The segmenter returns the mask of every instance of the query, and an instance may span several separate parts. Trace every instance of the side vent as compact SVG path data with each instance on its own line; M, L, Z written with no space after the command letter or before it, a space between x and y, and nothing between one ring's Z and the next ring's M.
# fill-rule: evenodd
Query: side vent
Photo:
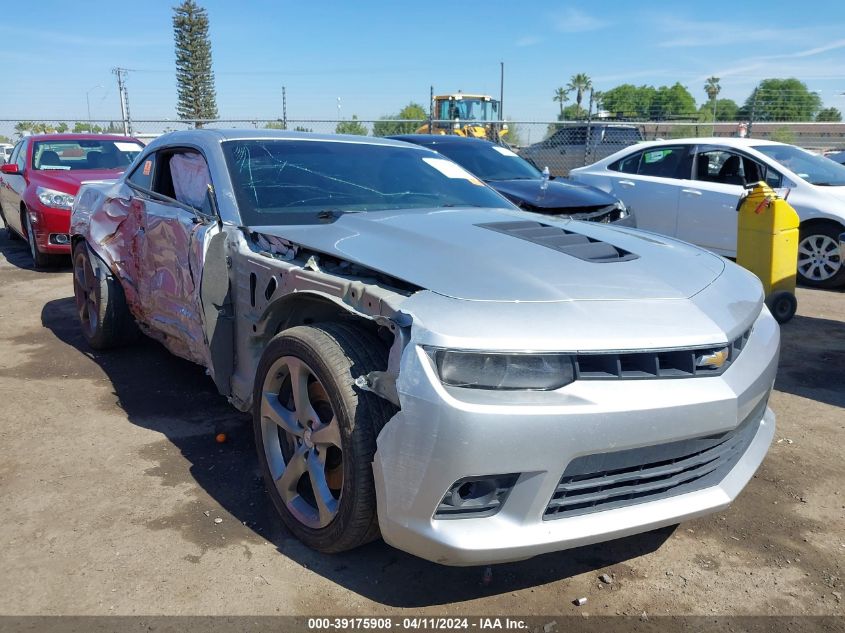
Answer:
M589 262L598 263L623 262L636 259L640 256L608 243L571 231L533 221L514 221L508 222L482 223L475 226L498 232L543 246Z

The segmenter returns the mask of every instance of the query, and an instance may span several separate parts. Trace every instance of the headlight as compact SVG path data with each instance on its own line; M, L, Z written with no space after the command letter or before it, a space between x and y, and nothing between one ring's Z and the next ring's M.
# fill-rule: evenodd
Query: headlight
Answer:
M74 200L74 196L58 191L41 187L37 187L36 194L42 204L48 207L68 210L72 207Z
M493 353L426 348L427 352L434 362L440 380L446 385L480 389L513 390L554 390L573 382L575 378L573 359L567 354L543 353Z

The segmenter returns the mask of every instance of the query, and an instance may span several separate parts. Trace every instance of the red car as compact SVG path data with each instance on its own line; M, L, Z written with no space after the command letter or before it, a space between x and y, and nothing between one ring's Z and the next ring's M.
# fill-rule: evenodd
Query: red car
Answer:
M28 241L36 269L48 266L53 255L70 255L69 227L71 206L82 182L117 178L132 162L143 148L143 144L132 137L91 134L48 134L25 137L17 143L7 164L0 165L0 214L12 239L21 238Z

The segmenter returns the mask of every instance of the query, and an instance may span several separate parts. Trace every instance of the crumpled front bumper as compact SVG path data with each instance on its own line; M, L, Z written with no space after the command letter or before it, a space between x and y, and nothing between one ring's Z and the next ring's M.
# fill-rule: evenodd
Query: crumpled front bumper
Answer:
M429 560L450 565L473 565L505 562L621 537L669 525L724 508L735 499L761 463L774 436L775 416L764 404L774 383L779 349L779 328L764 308L740 357L721 376L668 380L577 381L557 391L522 393L446 389L439 381L427 357L419 347L406 350L404 383L414 387L402 395L402 409L379 434L374 466L380 528L384 539L391 545ZM564 518L544 519L545 511L568 464L576 457L650 446L721 433L737 428L757 409L751 441L726 475L715 485L677 495ZM461 478L519 472L519 479L497 513L487 517L434 519L434 512L447 490Z

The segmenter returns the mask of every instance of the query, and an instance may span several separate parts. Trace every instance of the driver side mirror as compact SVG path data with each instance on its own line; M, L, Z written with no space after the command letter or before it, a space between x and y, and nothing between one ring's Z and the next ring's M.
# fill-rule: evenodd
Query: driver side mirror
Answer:
M11 175L22 175L22 173L19 169L17 164L12 163L10 164L6 164L0 165L0 173Z

